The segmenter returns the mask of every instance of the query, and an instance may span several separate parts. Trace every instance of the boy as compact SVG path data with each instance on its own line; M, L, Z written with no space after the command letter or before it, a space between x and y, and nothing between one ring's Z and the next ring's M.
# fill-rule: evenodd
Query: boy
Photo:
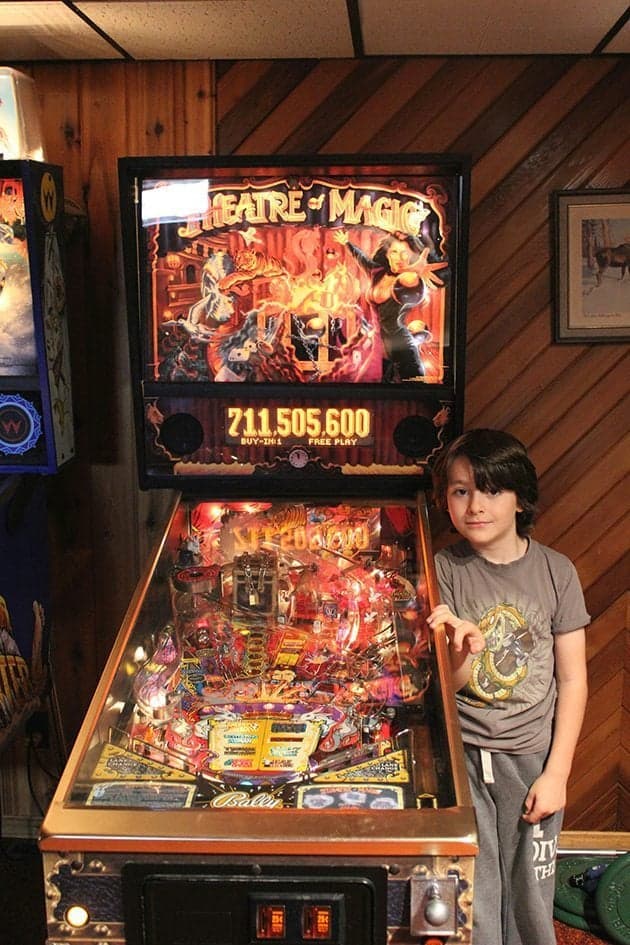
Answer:
M433 474L436 499L463 540L435 555L442 602L428 617L431 627L446 626L467 766L478 825L480 851L474 870L473 945L555 945L553 918L555 855L566 797L566 785L584 713L587 695L584 627L590 622L575 569L566 557L530 539L538 491L536 471L520 441L501 431L481 429L471 430L449 445L437 462Z

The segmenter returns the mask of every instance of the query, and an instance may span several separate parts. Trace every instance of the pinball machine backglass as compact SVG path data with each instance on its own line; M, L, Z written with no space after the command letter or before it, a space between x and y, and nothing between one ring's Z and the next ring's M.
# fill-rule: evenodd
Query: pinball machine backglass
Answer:
M468 170L463 158L430 156L366 159L121 159L120 189L141 486L176 489L163 537L136 591L42 829L50 945L103 941L141 945L271 945L470 942L475 834L443 633L431 634L424 619L437 599L424 490L431 461L461 426Z

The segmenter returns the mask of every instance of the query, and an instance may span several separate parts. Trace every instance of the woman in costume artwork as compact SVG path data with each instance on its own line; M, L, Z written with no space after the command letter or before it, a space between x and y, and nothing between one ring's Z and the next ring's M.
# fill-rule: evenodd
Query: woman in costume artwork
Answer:
M420 354L420 345L431 338L431 333L422 322L419 332L411 332L406 319L410 312L424 301L427 289L443 287L444 283L434 272L447 266L447 262L428 262L432 247L426 245L419 237L398 232L384 237L371 258L350 240L344 229L334 232L334 239L341 245L346 246L359 265L370 277L370 286L365 296L377 314L385 356L384 377L389 380L406 380L424 377L425 371Z

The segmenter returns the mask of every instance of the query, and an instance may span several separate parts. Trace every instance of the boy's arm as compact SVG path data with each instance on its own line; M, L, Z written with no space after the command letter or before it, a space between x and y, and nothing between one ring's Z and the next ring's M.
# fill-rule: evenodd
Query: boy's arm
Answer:
M440 624L444 624L449 642L449 654L455 691L461 689L467 682L470 676L473 656L485 648L485 639L479 627L470 621L464 620L457 617L446 604L439 604L427 618L427 622L433 630Z
M557 693L551 748L543 771L532 785L525 801L523 819L530 823L535 823L564 807L566 803L566 787L584 715L588 691L585 649L585 631L582 629L555 635L554 642L555 670Z

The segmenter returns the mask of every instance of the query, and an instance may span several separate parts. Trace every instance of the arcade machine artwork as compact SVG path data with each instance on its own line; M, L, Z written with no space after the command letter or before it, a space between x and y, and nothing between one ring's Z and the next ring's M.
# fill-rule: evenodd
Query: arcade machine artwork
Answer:
M461 422L461 318L455 319L462 283L457 256L463 236L453 216L460 180L439 166L419 178L401 167L392 175L380 166L370 175L356 168L277 167L215 168L206 175L156 165L153 180L150 166L143 169L138 238L143 268L130 279L133 309L139 308L141 323L131 327L141 385L137 402L139 429L145 431L139 457L143 485L175 485L198 480L240 479L242 495L251 494L250 476L265 479L265 491L276 481L284 495L297 474L322 482L337 473L372 487L377 471L408 490L400 478L421 473L429 457Z
M48 631L45 614L49 597L46 488L39 476L26 474L53 473L73 455L69 359L60 241L64 202L61 169L45 163L35 84L30 76L0 65L0 751L22 732L27 719L51 699L47 667Z
M437 598L424 493L427 463L460 424L467 168L462 160L427 156L366 163L347 158L324 165L303 159L211 163L208 159L123 159L121 187L141 482L179 489L161 544L138 587L42 829L50 945L104 941L134 945L301 945L469 944L476 837L443 633L431 634L424 618Z
M0 245L0 473L53 473L74 455L70 379L69 350L61 244L64 201L61 169L41 161L9 159L10 155L39 154L29 140L38 122L28 108L33 96L31 80L12 69L0 68Z

